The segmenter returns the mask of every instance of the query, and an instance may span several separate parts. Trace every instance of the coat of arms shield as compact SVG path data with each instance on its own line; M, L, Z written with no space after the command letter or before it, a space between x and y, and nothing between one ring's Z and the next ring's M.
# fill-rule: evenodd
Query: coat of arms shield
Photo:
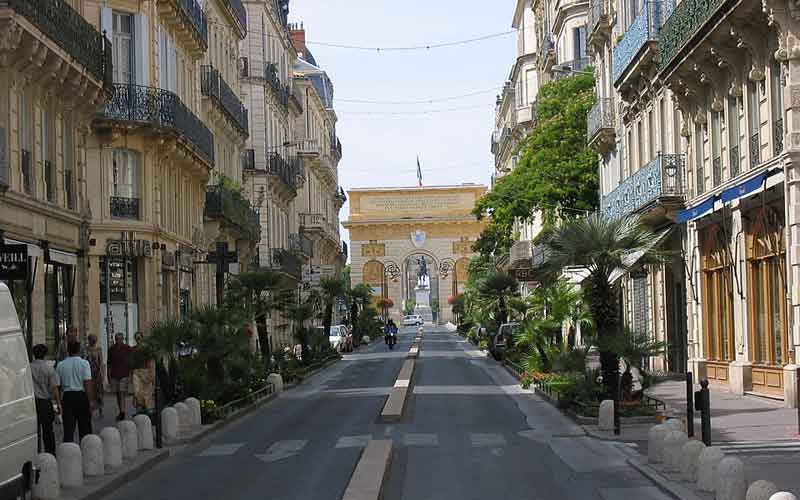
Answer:
M426 239L426 233L419 229L418 229L411 233L411 240L413 245L418 249L423 247Z

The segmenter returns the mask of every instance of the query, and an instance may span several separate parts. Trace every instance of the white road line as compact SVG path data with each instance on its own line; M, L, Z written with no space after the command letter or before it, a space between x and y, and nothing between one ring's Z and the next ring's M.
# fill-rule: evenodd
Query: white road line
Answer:
M366 434L366 435L344 436L339 439L334 448L365 448L373 436Z
M277 461L296 455L307 445L308 441L306 440L284 440L275 442L263 455L256 455L256 457L263 461L268 463Z
M399 379L395 382L394 387L398 388L399 387L409 387L409 380L407 379Z
M197 456L205 457L228 456L235 454L239 449L245 445L245 443L232 443L228 444L213 445L207 448Z
M439 444L438 435L430 433L406 433L403 437L403 442L404 446L438 446Z
M503 435L495 433L471 433L469 434L472 447L498 447L506 445L506 440Z
M600 494L603 500L628 500L634 498L644 498L652 500L669 500L670 497L665 494L658 488L654 486L645 486L643 487L613 488L604 488L600 490Z

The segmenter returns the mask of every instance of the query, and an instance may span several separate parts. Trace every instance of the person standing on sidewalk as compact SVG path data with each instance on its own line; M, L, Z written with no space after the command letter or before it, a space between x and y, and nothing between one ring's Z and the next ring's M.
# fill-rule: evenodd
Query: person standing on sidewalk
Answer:
M115 343L108 351L108 374L111 391L115 393L119 410L117 421L125 420L127 406L127 400L131 370L131 364L132 348L124 342L124 338L121 332L115 335Z
M69 356L56 367L56 372L60 380L60 388L62 393L64 442L73 442L76 423L78 427L79 439L92 433L92 427L91 416L94 399L91 374L91 368L88 361L80 357L81 347L80 343L76 341L70 341L67 347Z
M55 436L53 428L56 413L61 414L62 410L61 400L58 389L60 383L59 378L55 371L44 358L48 350L45 344L38 344L32 348L34 360L31 364L31 369L39 434L43 451L55 456ZM53 399L56 403L57 411L53 411Z
M79 342L78 335L78 328L71 326L66 329L66 335L61 337L56 352L55 363L55 367L69 356L68 351L68 344L72 341ZM83 346L81 346L80 357L85 358L85 351Z
M91 368L95 406L98 410L100 418L103 416L103 403L105 374L106 370L102 350L98 343L97 335L92 334L87 337L89 345L86 350L86 359L89 363Z

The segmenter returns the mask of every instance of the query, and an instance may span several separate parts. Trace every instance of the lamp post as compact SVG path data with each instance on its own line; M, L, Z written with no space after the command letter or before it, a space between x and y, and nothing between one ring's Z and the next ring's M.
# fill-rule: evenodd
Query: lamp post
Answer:
M562 73L566 74L575 75L594 76L593 72L574 70L568 65L555 65L551 68L554 72L558 73Z

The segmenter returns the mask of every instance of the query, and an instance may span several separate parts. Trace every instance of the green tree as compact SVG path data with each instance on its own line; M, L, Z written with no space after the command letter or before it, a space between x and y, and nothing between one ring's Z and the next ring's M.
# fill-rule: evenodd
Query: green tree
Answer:
M575 214L574 210L594 211L599 205L597 155L586 145L586 123L587 113L595 101L593 76L580 75L545 84L540 90L536 106L537 125L531 134L524 139L519 148L520 159L513 171L496 182L492 189L476 203L474 214L480 218L491 217L490 222L476 243L476 250L485 255L499 255L507 253L513 242L513 229L515 220L529 220L537 211L543 214L546 223L552 223L559 217Z
M513 276L507 273L499 271L493 273L488 275L482 282L479 287L479 293L481 301L481 305L484 309L494 313L494 317L499 324L507 323L508 319L508 300L518 294L518 282Z
M548 267L554 270L560 270L567 266L579 266L587 269L588 274L583 283L584 294L600 345L605 345L604 340L620 333L620 290L618 281L612 281L612 273L626 271L635 265L661 261L661 256L654 248L658 237L636 217L609 219L598 212L584 218L564 221L555 228L552 236L546 244L548 251ZM618 385L619 367L618 354L607 348L600 347L601 369L606 396L613 396Z
M404 312L405 315L413 315L416 307L416 303L415 299L409 299L405 301Z
M355 346L360 345L361 337L367 333L361 331L361 325L359 322L359 316L360 312L367 308L373 296L373 290L368 284L360 283L351 289L349 295L351 302L351 320L353 328L353 342Z
M339 277L326 277L321 279L320 284L322 298L325 308L323 318L323 326L325 335L329 335L332 322L333 308L337 299L342 296L345 290L345 286L343 280Z

